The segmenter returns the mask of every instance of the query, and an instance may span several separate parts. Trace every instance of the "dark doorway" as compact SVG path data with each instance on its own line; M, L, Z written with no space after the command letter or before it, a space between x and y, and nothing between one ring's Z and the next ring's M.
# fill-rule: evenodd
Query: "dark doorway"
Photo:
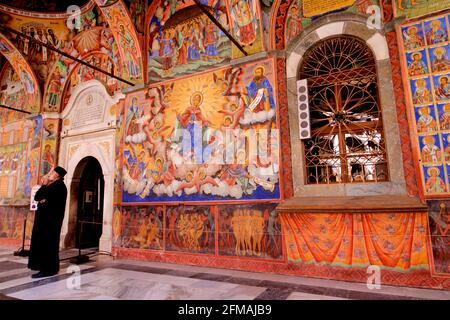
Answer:
M104 182L102 168L98 161L93 157L87 157L82 160L78 166L82 168L79 182L78 197L77 222L77 235L75 239L75 246L82 249L87 248L99 248L99 241L102 234L103 214Z

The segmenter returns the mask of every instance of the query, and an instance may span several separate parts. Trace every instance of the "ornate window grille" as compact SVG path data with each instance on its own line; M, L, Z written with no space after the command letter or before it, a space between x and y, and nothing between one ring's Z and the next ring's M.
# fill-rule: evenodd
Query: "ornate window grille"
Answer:
M388 181L389 177L381 111L378 94L376 66L373 54L364 42L350 36L340 36L327 39L317 44L305 53L299 72L299 79L308 79L310 116L311 126L311 139L304 140L304 148L306 179L308 184L320 184Z

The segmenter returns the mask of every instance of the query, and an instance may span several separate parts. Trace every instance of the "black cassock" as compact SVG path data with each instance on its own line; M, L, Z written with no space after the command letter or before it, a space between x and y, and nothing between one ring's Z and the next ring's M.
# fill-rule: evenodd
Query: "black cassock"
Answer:
M59 270L59 251L60 235L65 209L67 194L67 189L62 178L47 186L42 186L37 192L34 197L35 201L47 200L43 203L39 203L35 216L30 245L30 253L27 267L33 270L51 273L57 273Z

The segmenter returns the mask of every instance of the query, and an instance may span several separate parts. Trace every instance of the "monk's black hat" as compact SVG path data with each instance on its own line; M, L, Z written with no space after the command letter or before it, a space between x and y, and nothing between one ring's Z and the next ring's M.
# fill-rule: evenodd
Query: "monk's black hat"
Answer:
M58 166L54 168L54 170L62 179L67 173L67 171L63 168L59 166Z

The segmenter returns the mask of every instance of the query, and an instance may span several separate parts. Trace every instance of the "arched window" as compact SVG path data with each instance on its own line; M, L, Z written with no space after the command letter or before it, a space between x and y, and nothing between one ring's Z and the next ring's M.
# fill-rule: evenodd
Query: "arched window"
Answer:
M319 184L389 181L389 179L381 110L379 102L376 66L373 54L363 41L351 36L340 36L326 39L320 42L311 48L304 54L303 59L299 72L299 79L307 79L308 84L311 128L311 139L304 140L305 169L307 184Z

